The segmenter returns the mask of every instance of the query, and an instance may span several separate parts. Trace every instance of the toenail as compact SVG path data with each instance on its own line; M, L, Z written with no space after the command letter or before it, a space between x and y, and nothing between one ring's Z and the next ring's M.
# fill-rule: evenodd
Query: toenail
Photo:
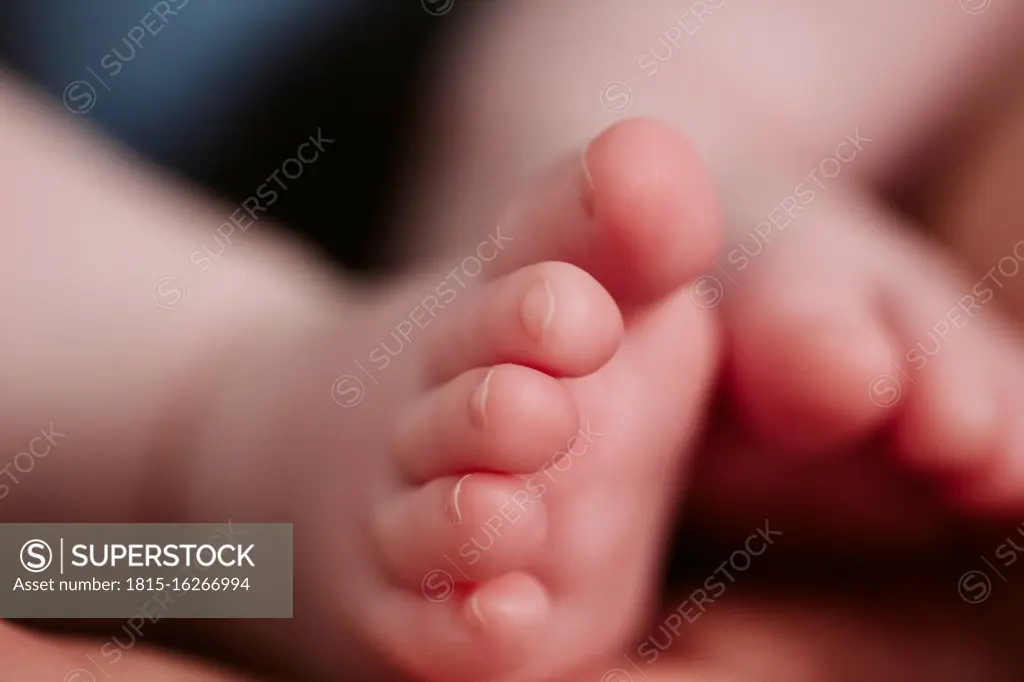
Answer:
M471 419L477 427L482 428L487 424L487 403L489 395L489 385L495 368L491 368L487 373L483 380L473 393L470 400L470 415Z
M473 595L466 603L466 608L472 620L474 620L477 624L481 626L485 624L485 622L479 603L477 595Z
M524 298L520 309L521 319L525 329L532 338L538 342L542 341L553 317L555 309L555 298L549 282L545 279L542 283L536 284L529 290Z
M587 158L592 140L584 149L581 158L581 165L586 185L590 190L594 189L594 185L593 178L589 169Z
M450 509L452 516L452 521L453 525L461 525L462 521L462 517L461 510L459 506L459 498L461 494L462 487L465 481L471 474L466 474L459 479L454 486L451 498Z
M581 195L580 199L583 207L588 216L593 216L594 211L593 206L593 199L595 188L593 178L588 165L587 158L591 142L584 150L581 156L581 165L583 176L583 186L581 189Z

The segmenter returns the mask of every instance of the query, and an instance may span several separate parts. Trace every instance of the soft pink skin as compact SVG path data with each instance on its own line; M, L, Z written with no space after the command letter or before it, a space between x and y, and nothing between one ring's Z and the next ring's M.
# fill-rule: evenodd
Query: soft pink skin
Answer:
M69 255L77 257L85 254L91 257L87 260L102 271L118 273L119 278L125 276L125 264L146 263L155 269L151 272L147 271L144 277L137 277L137 284L142 285L141 289L128 286L124 291L142 291L148 296L152 286L151 279L160 275L175 274L177 260L167 256L166 247L160 243L164 243L174 249L174 243L181 247L180 258L187 258L188 253L208 235L205 231L198 232L193 236L179 241L175 236L182 227L177 222L193 222L204 224L208 218L210 227L215 224L223 217L218 209L209 210L206 206L187 210L188 220L181 220L182 203L179 197L162 190L157 190L148 183L142 183L130 177L128 173L118 172L110 173L105 171L99 175L100 183L93 178L86 181L81 178L74 178L72 167L85 160L89 167L89 175L93 173L93 167L95 163L104 161L104 157L96 155L94 151L86 149L80 149L74 162L53 164L48 160L35 158L34 168L44 171L37 179L63 179L67 184L62 186L62 191L70 192L70 205L74 205L74 199L83 201L88 209L85 215L92 215L97 219L96 232L88 231L80 243L76 243L74 248L57 249L58 258L54 258L54 246L68 245L71 234L63 235L66 239L46 243L48 259L39 259L32 263L35 273L44 281L50 284L62 282L68 284L62 292L42 291L47 295L57 293L56 301L67 301L67 305L81 303L81 298L69 299L69 294L80 294L84 291L87 299L99 296L105 297L122 293L121 287L127 285L127 280L119 279L111 287L108 282L97 281L90 271L85 270L86 262L79 263L80 269L76 270L74 258L68 258ZM736 627L729 627L729 614L734 612L730 604L723 604L722 609L713 613L714 620L704 620L701 632L707 635L698 648L704 651L710 649L711 655L704 657L713 663L696 667L690 662L659 668L657 674L661 675L667 680L709 680L722 679L722 675L729 675L728 679L744 679L744 674L748 679L761 681L774 675L789 682L796 680L800 682L834 679L835 675L846 671L860 669L863 663L864 641L872 642L875 646L892 653L897 646L903 650L899 653L907 660L916 660L913 655L917 648L907 646L915 641L904 637L894 638L891 632L877 626L872 614L866 614L863 620L863 624L852 630L841 623L837 624L835 610L827 605L816 617L814 609L793 609L791 603L788 610L795 613L794 617L786 619L786 624L793 627L782 627L783 632L764 642L765 632L780 633L779 605L769 603L766 609L756 605L752 612L738 607L739 618ZM67 440L67 445L61 444L62 451L76 455L74 461L90 461L92 470L81 471L76 465L56 466L46 472L39 468L35 473L39 476L28 478L13 492L26 494L11 494L9 499L4 501L5 509L15 509L18 514L24 513L35 518L62 518L65 510L82 518L116 518L122 515L130 516L138 512L138 508L125 508L125 497L133 498L140 497L147 489L143 484L142 476L134 476L130 467L133 463L144 464L132 458L139 450L133 450L136 446L140 447L147 441L141 436L151 430L150 424L164 421L164 411L169 403L177 405L189 402L184 398L169 399L168 394L177 390L151 390L144 394L137 391L134 385L141 382L134 381L130 371L116 378L112 385L110 374L106 372L96 378L116 398L121 395L131 395L131 400L117 401L125 408L118 423L114 425L106 424L102 418L97 420L94 413L84 414L90 419L74 419L75 429L69 433L78 433L86 438L79 445ZM138 358L137 362L146 367L146 373L159 368L162 373L158 376L147 376L144 383L149 382L177 386L175 379L182 379L177 370L191 366L193 349L187 344L183 347L178 345L182 340L181 329L208 330L211 323L223 320L223 313L228 307L217 293L222 294L236 304L241 301L247 305L256 304L256 310L243 309L242 313L251 313L254 317L254 323L261 324L264 319L273 318L275 326L281 326L281 315L293 314L292 307L296 301L317 299L318 295L313 294L304 286L296 286L290 283L291 277L283 275L269 286L266 281L267 272L282 272L282 268L276 267L266 270L253 268L240 262L233 262L229 267L225 261L225 270L231 271L231 275L219 276L217 285L209 287L214 293L213 299L199 305L200 311L190 313L187 306L178 312L185 312L177 318L176 326L166 325L166 318L157 316L137 318L127 325L118 325L117 315L121 309L115 297L110 299L112 305L109 309L95 306L96 310L90 309L90 314L114 313L114 317L109 320L114 325L107 328L117 330L118 334L112 334L110 338L102 338L99 343L90 342L88 331L93 328L100 330L100 325L92 326L85 324L76 327L76 332L86 332L86 338L80 342L81 355L72 358L52 354L53 349L42 342L64 337L53 337L33 338L33 344L20 344L18 350L23 352L27 349L40 358L50 355L55 359L59 357L66 363L75 363L59 369L72 372L63 377L89 377L88 372L82 374L82 369L88 369L88 363L93 361L106 362L109 366L114 363L121 367L133 367L133 353L137 352L138 346L129 346L124 353L110 344L120 339L134 340L144 347L148 346L154 348L154 355L149 358ZM21 679L58 679L67 673L71 668L78 667L84 653L88 653L96 646L91 644L53 643L45 643L34 637L28 638L8 628L4 628L0 638L6 653L3 657L9 666L7 670ZM4 427L13 427L11 442L12 447L19 448L56 414L73 414L79 409L86 410L90 403L75 404L75 409L68 413L66 402L62 408L61 400L71 401L76 396L66 395L61 391L69 387L69 381L49 383L44 378L60 380L62 375L37 372L33 375L31 386L18 386L23 395L30 398L34 395L56 398L53 409L48 403L43 410L41 399L28 400L23 413L5 415ZM121 665L130 666L123 668L138 679L180 679L193 679L185 678L181 663L155 657L141 650L137 654L127 658ZM942 55L930 54L931 58L939 58L945 60L943 64L948 67L951 63L967 70L965 65L977 63L963 58L963 46L977 40L980 33L973 33L979 26L994 25L999 21L987 22L993 17L1000 19L998 2L993 7L985 21L975 21L968 30L957 39L945 45ZM997 680L1005 679L994 675L983 676L981 672L987 662L976 655L972 658L966 655L967 662L953 667L945 664L937 665L935 675L957 670L964 666L976 679ZM118 478L118 483L139 481L139 489L119 487L118 491L104 490L103 486L111 484L107 480L98 478L98 474L106 464L114 464L127 473L124 479ZM929 653L920 657L921 664L935 664L934 652L939 650L948 653L947 645L951 640L943 635L929 632L924 635L925 640L924 649ZM5 120L5 125L11 120L15 121L15 127L26 139L45 148L55 134L48 130L32 136L27 129L21 129L22 122L13 119ZM64 229L70 224L66 213L62 213L63 207L51 206L50 202L39 202L46 207L47 212L39 214L53 220L54 225ZM29 152L28 157L39 157L38 149L18 143L0 136L0 143L5 144L4 151L19 153ZM30 316L24 315L34 326L29 328L37 332L45 322L59 321L65 311L60 311L53 314ZM903 122L904 129L918 120L906 112L921 113L913 107L901 107L890 107L903 114L899 116L893 116L894 120ZM125 196L118 196L119 201L123 201L126 206L122 208L116 208L113 202L102 200L96 201L100 197L109 197L112 187L124 185ZM812 117L810 113L814 107L807 107L806 97L801 107L792 107L799 114L806 114L810 123L816 126L827 122L827 118ZM227 679L227 675L203 671L188 665L195 679ZM951 97L957 93L948 91L941 92L939 87L929 86L928 92L935 102ZM44 492L48 493L51 485L57 490L64 493L60 498L62 507L47 503L47 494L38 494ZM195 383L199 391L209 385L208 372L192 373L185 372L185 377L204 379ZM159 505L154 509L145 511L155 518L162 518L167 512L168 508L173 509L176 501L171 499L163 509ZM743 152L742 144L750 143L750 138L729 135L723 137L731 142L737 152ZM835 649L837 660L823 660L821 644L823 640ZM844 98L819 98L834 106L843 116L857 108L843 109L836 103ZM885 7L887 21L892 19L910 5L906 3L897 8ZM89 235L101 234L103 230L110 230L110 242L105 242L87 239ZM12 165L7 165L4 180L22 176L17 168ZM790 68L777 73L792 73L792 85L799 85L808 81L803 81L798 73ZM42 240L28 239L33 234L28 234L24 243L30 248L43 248ZM278 260L278 251L257 249L260 258L270 256L272 260ZM874 41L872 55L892 55L892 50L879 49L879 43ZM515 167L515 159L504 154L500 157L507 170ZM888 174L890 167L889 162L879 161L877 165L880 176ZM919 67L926 65L931 69L937 61L918 60L911 61L911 66ZM494 140L506 140L517 141L516 137L507 130L500 136L494 136ZM562 146L562 136L554 131L548 132L556 147ZM148 245L139 250L140 242L148 241L151 237L154 244L161 244L159 249L155 248L150 252ZM287 301L276 301L274 297L290 287L296 288L285 297ZM585 124L564 139L573 140L580 136L580 131L589 125ZM763 647L752 646L751 635L756 635L764 645ZM740 648L746 653L742 661L737 661L735 653ZM527 153L535 153L539 150L546 154L548 150L539 145L533 147L533 151ZM81 488L82 481L88 481L91 489L85 493ZM904 671L892 674L892 679L905 679ZM940 24L943 32L953 26L953 21ZM32 312L29 307L30 299L25 297L24 313ZM415 476L434 475L439 472L428 472L416 471ZM865 174L873 176L876 166L870 164ZM935 67L934 73L948 75L950 71ZM136 201L131 199L132 192L139 192L143 198ZM918 673L922 669L921 665L909 665L910 669ZM50 277L44 277L47 264L53 269ZM276 471L275 483L280 480L282 472L280 466ZM246 640L241 646L251 650L252 640ZM916 83L920 85L931 80L927 78L917 78ZM441 468L449 466L448 462L434 460ZM850 489L849 480L840 478L840 483ZM89 286L100 287L108 283L108 287L98 290L90 290ZM844 652L855 651L855 655L845 659ZM769 37L777 37L780 32L765 32ZM835 128L845 134L848 130L836 124ZM922 37L922 32L910 31L914 37ZM604 43L603 47L616 44L613 35L611 42ZM344 643L337 639L331 639L330 645ZM224 280L230 281L234 278L233 286L225 286ZM961 26L968 26L962 17L958 17ZM899 66L910 69L905 62L898 62ZM163 206L164 211L154 211L154 207ZM577 122L585 122L586 117L577 117ZM829 55L842 54L835 50L830 50ZM28 420L23 423L16 420L25 416ZM880 678L874 675L868 679L874 682ZM492 163L488 168L493 171L498 166ZM905 34L899 37L904 44L907 38ZM454 463L450 466L461 468L462 463ZM728 122L728 117L721 117L719 122ZM152 357L159 357L160 362L151 362ZM60 429L64 428L64 424L60 422L55 424ZM253 353L253 359L260 358L260 353ZM42 420L37 424L31 421L37 417ZM14 157L5 154L2 158L9 160ZM143 306L139 306L138 311L147 313ZM595 670L599 675L606 668L600 668ZM900 98L906 94L906 90L900 90ZM580 679L598 679L589 675ZM721 655L718 661L714 655L715 651ZM958 625L962 622L957 618L952 621ZM940 111L944 107L935 107L932 111ZM189 302L194 302L198 297L193 295ZM716 627L722 622L726 623L726 627ZM892 67L893 63L885 63L886 68ZM91 397L94 392L88 388L87 392ZM271 516L280 512L272 511L267 515ZM893 30L893 36L899 35L899 31ZM139 258L142 252L147 254L145 258ZM39 408L37 412L32 412L31 407ZM225 471L215 472L224 477ZM19 293L26 292L26 288L20 288ZM150 303L148 299L143 302L147 307ZM239 320L233 319L230 324L236 324ZM187 317L182 325L180 317ZM18 401L12 401L11 405L19 405ZM914 634L920 635L915 625ZM62 169L64 173L51 174ZM167 430L172 430L176 425L172 424ZM916 612L910 604L907 609ZM898 22L889 26L900 27ZM0 432L0 437L5 436L7 432ZM888 47L890 43L885 43L880 47ZM885 59L879 58L879 63L884 63ZM22 195L22 205L27 205ZM922 126L921 130L925 130L930 126ZM80 216L75 216L74 220L81 220ZM661 235L670 239L673 235ZM943 15L950 19L953 14ZM142 334L147 338L140 338L138 334ZM558 123L556 117L551 123ZM830 77L829 83L836 82ZM18 262L28 261L27 257ZM46 189L46 197L51 196ZM101 457L111 457L105 461ZM888 518L890 525L894 519ZM4 438L5 448L8 441ZM893 93L884 93L887 97ZM233 307L232 311L237 311L237 307ZM856 647L850 642L857 642ZM995 43L987 43L991 47ZM148 226L140 229L140 225ZM299 318L305 320L300 313ZM882 523L886 519L883 514ZM89 474L95 474L91 479ZM527 150L532 148L525 145ZM836 57L836 61L843 61ZM259 292L258 296L252 292ZM319 305L313 307L318 310ZM13 196L4 199L19 197Z
M475 474L422 490L425 502L406 502L388 522L395 563L413 567L406 587L415 591L430 569L449 567L439 558L451 555L480 587L468 588L469 601L425 606L420 595L399 594L369 617L370 630L406 649L398 653L412 670L444 678L546 679L574 669L595 652L612 650L629 639L649 604L663 529L671 516L696 419L675 419L673 410L700 415L715 362L712 326L681 284L714 254L717 211L709 201L709 185L691 165L691 151L674 133L658 123L639 121L618 125L597 138L585 152L586 177L576 155L526 193L501 227L523 245L508 257L529 261L545 251L579 265L605 287L606 319L626 320L621 344L594 366L566 373L567 365L531 363L553 375L570 375L559 383L579 413L560 435L562 443L579 427L598 432L576 464L557 463L564 474L539 478L545 519L539 518L541 504L529 507L510 535L508 547L467 567L463 548L480 533L495 508L515 495L515 487L495 498L489 511L477 509L483 488L499 484L499 476ZM443 389L459 397L428 397L429 401L454 406L433 420L419 416L409 428L430 431L432 422L440 431L468 420L481 424L478 405L484 373L473 368L472 377ZM416 521L445 494L462 522L452 539L425 550ZM535 425L500 411L501 400L515 397L508 366L492 376L485 393L494 409L485 422L496 433ZM599 340L592 330L600 317L596 303L578 339L564 346L576 355ZM572 298L559 295L549 341L558 343L558 315L571 313ZM476 607L483 616L482 634L453 625L473 616ZM405 437L424 448L416 459L429 462L431 436ZM501 460L478 458L476 469L501 469ZM553 441L537 449L549 459L559 446ZM520 465L518 472L537 471L543 460ZM422 628L449 635L432 641ZM449 368L441 380L471 368ZM581 325L564 319L566 332ZM448 366L453 355L442 347ZM441 671L435 661L451 661ZM669 225L683 228L671 236ZM535 523L536 537L526 538ZM465 416L467 396L472 414Z
M662 123L641 119L614 126L524 191L500 225L500 253L475 248L444 259L388 289L366 292L318 277L298 250L257 237L225 253L176 306L159 286L230 211L203 204L169 184L161 186L91 140L59 140L69 146L46 146L58 133L53 118L9 84L2 85L11 105L0 141L2 176L9 238L20 257L4 271L6 290L19 292L5 307L5 322L20 333L4 338L2 383L12 395L0 426L3 449L14 451L50 422L64 435L58 451L3 500L6 519L109 521L287 520L296 524L295 620L200 625L227 646L286 666L289 673L335 679L340 667L358 678L397 669L427 680L531 680L558 676L628 641L651 605L665 528L670 523L717 364L718 344L710 315L693 304L688 282L715 256L721 222L710 184L685 138ZM427 296L445 299L384 366L375 352L408 319L424 321ZM481 252L487 268L451 284L452 263ZM356 363L377 370L357 401L350 401Z
M805 0L765 3L701 2L688 6L660 0L637 6L612 0L591 2L502 3L476 9L480 17L439 70L443 89L428 138L444 143L425 149L411 225L423 228L424 246L444 250L473 238L443 226L469 225L561 151L624 115L651 114L673 122L690 135L715 176L726 216L726 249L711 273L724 290L729 389L740 418L726 423L731 444L713 441L699 471L697 509L712 529L744 532L765 515L792 520L796 541L855 549L913 550L934 543L941 532L933 502L918 495L922 477L942 492L950 482L983 490L1013 474L1001 493L987 497L989 511L1009 513L1024 506L1024 425L1010 415L1024 408L1024 351L995 306L966 302L937 354L920 367L914 350L971 290L976 280L960 272L936 247L910 234L918 228L889 207L881 192L931 157L929 146L944 144L943 129L963 113L1024 29L1024 6L995 2L981 14L969 14L956 1L821 3ZM870 451L838 456L867 442L894 454L881 468ZM835 465L786 460L789 454L831 453ZM795 187L814 189L816 198L794 209ZM894 373L899 384L899 402L888 402L894 387L881 385ZM735 447L737 426L748 432Z

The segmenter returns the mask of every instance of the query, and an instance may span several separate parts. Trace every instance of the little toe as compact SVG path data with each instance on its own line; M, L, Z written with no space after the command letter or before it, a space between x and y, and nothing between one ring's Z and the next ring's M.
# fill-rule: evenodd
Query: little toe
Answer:
M428 392L407 414L397 428L394 452L400 468L414 481L424 481L441 476L482 471L525 474L539 470L554 454L564 447L578 430L579 418L576 403L563 383L536 370L516 365L502 365L496 367L472 370Z
M475 589L467 598L464 605L464 614L474 629L490 642L514 641L531 627L541 622L550 610L549 598L544 588L535 576L522 572L512 572L486 582Z
M516 478L490 474L468 474L461 477L445 477L414 489L397 494L382 505L376 517L376 533L383 563L399 581L409 585L419 585L426 575L437 569L451 570L458 582L476 582L497 576L522 567L535 558L546 535L546 511L543 502L533 495Z
M368 607L367 627L379 640L389 642L391 652L407 670L415 672L418 677L456 682L498 678L515 671L537 646L552 608L548 593L536 578L525 572L511 572L468 590L456 588L451 573L439 568L424 579L421 591L394 589L376 597Z
M546 262L526 267L486 284L456 310L442 320L429 342L429 361L434 377L444 381L469 369L503 363L514 363L532 367L556 376L581 376L597 370L614 354L621 340L623 325L619 310L613 299L595 279L577 267L561 262Z

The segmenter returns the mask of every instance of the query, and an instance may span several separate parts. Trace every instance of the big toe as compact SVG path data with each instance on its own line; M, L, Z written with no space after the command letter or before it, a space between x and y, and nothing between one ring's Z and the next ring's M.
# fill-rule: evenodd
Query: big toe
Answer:
M563 160L519 201L500 228L516 242L495 263L502 273L542 260L564 260L580 267L595 277L623 305L642 305L660 298L710 265L720 245L720 215L712 182L687 138L669 126L651 119L633 119L611 127L591 141L582 153Z

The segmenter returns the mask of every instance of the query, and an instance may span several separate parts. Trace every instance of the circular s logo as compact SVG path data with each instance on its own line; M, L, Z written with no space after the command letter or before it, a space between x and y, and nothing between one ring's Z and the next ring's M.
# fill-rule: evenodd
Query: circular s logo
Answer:
M186 291L185 286L182 281L174 277L167 276L159 279L154 285L152 294L154 302L161 308L166 310L173 309L180 305L184 300L186 296Z
M721 282L716 278L709 275L705 275L694 281L691 287L691 296L694 303L699 307L705 309L711 309L717 306L723 300L725 293L725 288Z
M617 669L610 669L603 674L601 678L601 682L632 682L632 677L627 671L615 668Z
M900 384L898 379L890 375L879 375L869 384L868 391L869 398L873 404L881 408L889 408L895 405L900 400L902 392Z
M447 601L455 593L455 579L447 572L440 569L434 569L425 575L421 583L421 588L424 595L429 601L436 603L441 603Z
M616 114L621 114L630 108L634 100L634 96L632 88L625 82L620 80L614 80L607 83L601 91L600 98L602 104L609 113Z
M351 375L342 375L335 380L332 386L332 395L335 402L340 406L347 408L353 407L359 405L362 401L365 395L365 384L358 378Z
M958 591L962 599L966 602L972 604L979 604L987 600L992 592L992 584L991 580L984 572L977 570L972 570L963 574L958 582Z
M52 562L53 554L49 545L43 541L36 538L25 543L22 547L20 553L20 560L23 567L28 571L32 573L39 573L46 570Z
M992 4L992 0L960 0L960 5L963 10L969 14L976 15L980 15L989 9Z
M451 11L455 4L455 0L421 0L421 5L426 12L432 16L442 16Z
M97 99L97 92L94 86L87 81L77 80L69 83L65 88L63 94L63 101L66 108L71 112L75 114L86 114L95 106Z

